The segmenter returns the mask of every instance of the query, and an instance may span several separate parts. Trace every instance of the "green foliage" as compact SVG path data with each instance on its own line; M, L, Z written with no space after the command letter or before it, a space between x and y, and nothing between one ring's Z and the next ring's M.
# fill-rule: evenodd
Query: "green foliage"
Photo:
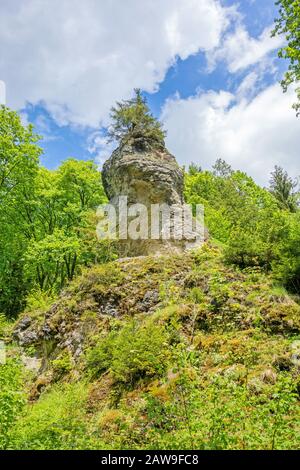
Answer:
M226 161L222 159L219 158L213 166L213 168L212 166L214 176L220 177L224 177L223 178L231 176L233 173L233 171L230 165L226 163Z
M30 187L32 180L36 174L39 157L42 153L40 148L35 145L40 138L34 134L32 126L23 126L19 115L15 112L10 110L4 106L0 106L0 196L1 206L8 204L13 198L17 198L26 191L30 191Z
M147 104L139 89L135 89L135 94L134 98L117 103L116 106L111 109L111 117L112 123L108 133L110 141L115 140L118 142L126 142L132 138L136 139L141 138L155 144L163 144L166 133L162 128L162 124L153 117Z
M32 291L48 292L50 296L57 292L80 271L81 267L114 259L115 249L106 242L97 240L96 231L97 220L96 215L97 206L106 201L100 175L95 164L89 161L77 161L69 158L56 170L52 171L39 166L39 156L42 150L35 144L38 140L31 127L22 126L19 116L6 108L2 107L0 113L0 243L1 247L0 262L0 311L12 318L26 307L26 299Z
M37 404L27 409L27 413L18 421L11 436L11 446L15 449L27 450L29 449L38 450L73 449L84 448L88 445L89 437L87 434L87 423L84 418L86 409L87 387L83 382L76 384L68 384L54 387L51 393L45 393L41 398Z
M6 447L16 449L242 449L297 449L299 440L299 384L299 368L296 350L296 333L300 331L298 304L280 287L273 288L272 279L258 268L243 272L222 262L222 251L211 242L190 255L134 259L92 267L72 282L47 316L47 324L61 337L61 344L51 349L46 368L30 388L34 392L31 401L13 423L7 435ZM141 286L145 282L147 291L155 279L161 290L160 303L156 311L143 313L134 306L144 297ZM81 334L85 353L81 357L73 353L71 347L62 345L70 331ZM114 302L118 317L100 313L107 298ZM27 357L40 352L30 346L24 350ZM131 310L121 310L129 298ZM47 389L41 392L40 384L47 384Z
M20 364L16 361L9 358L5 364L0 364L0 450L4 450L8 448L10 440L10 435L11 431L22 411L25 405L25 398L23 388L22 370Z
M112 373L114 380L119 383L132 387L138 380L161 375L166 369L168 361L168 335L163 326L155 325L151 322L140 325L137 322L133 321L126 325L119 331L113 331L92 350L87 353L87 365L94 375L98 375L108 370Z
M60 377L69 372L72 370L72 361L70 355L66 352L62 354L57 358L52 361L52 366L55 374L59 377Z
M284 89L285 93L290 85L294 84L297 86L300 80L300 0L277 0L275 4L279 6L279 18L275 20L275 27L272 33L273 36L280 35L284 35L288 44L279 50L279 57L289 60L289 67L282 82L283 91ZM298 115L300 111L300 87L296 87L296 90L298 101L293 105Z
M212 239L202 249L183 255L138 258L112 263L117 254L113 243L96 239L96 207L106 200L99 174L93 162L79 162L70 158L53 172L38 165L39 150L32 129L23 127L17 115L1 107L0 120L0 313L0 339L9 335L13 324L6 319L26 307L26 314L32 317L28 332L37 329L40 335L45 312L53 340L34 343L22 349L23 360L32 361L47 351L42 374L35 378L27 373L25 385L21 365L11 358L0 369L0 449L194 449L296 449L299 445L299 365L290 349L300 330L298 296L289 297L283 286L297 295L300 291L300 216L294 180L278 167L272 175L271 190L260 188L251 178L219 159L210 173L192 164L186 176L185 195L188 204L204 204L208 229ZM140 92L136 91L135 98L118 104L112 113L114 124L110 137L125 143L130 138L145 140L161 146L164 136L161 126L152 116ZM85 354L79 355L76 342L79 337ZM26 405L24 391L31 389L30 403ZM59 291L70 281L62 296L56 300ZM55 308L49 308L55 298Z
M253 450L297 449L297 422L298 416L295 412L296 396L294 386L289 378L281 377L273 390L267 388L257 395L253 394L246 382L238 383L229 377L213 376L204 385L199 387L199 378L195 374L192 378L187 372L182 372L169 391L169 398L163 395L154 398L152 393L147 396L147 413L152 425L149 429L147 438L150 448L175 449L226 450L230 449Z
M282 167L275 166L275 170L271 173L270 188L271 193L275 196L278 201L279 205L282 209L286 209L292 212L297 212L297 205L299 197L299 192L298 181L291 178L286 171L281 168ZM295 189L298 188L298 190Z
M80 256L80 242L76 236L69 236L60 230L54 230L53 234L45 236L43 239L37 242L33 241L28 246L26 254L26 273L29 278L37 276L38 284L41 290L51 291L57 284L62 288L65 283L65 279L72 280L74 276L77 262L77 260Z
M26 244L24 234L25 229L21 205L28 207L31 193L38 170L39 158L42 152L37 145L39 137L34 134L32 126L23 126L19 115L5 107L1 105L0 110L0 244L1 248L0 257L0 312L4 312L11 316L24 307L24 297L27 287L23 279L23 271L24 263L22 257Z
M30 294L27 296L26 301L26 311L28 311L34 313L46 312L46 310L50 308L54 301L57 295L46 292L37 287L36 289L31 290Z
M280 248L280 256L277 262L273 264L273 270L276 277L290 290L295 293L300 293L300 211L292 215L289 219L288 230L285 238L281 241Z
M10 322L5 315L0 313L0 341L10 336L12 328L13 328L14 324L11 320Z
M202 169L201 166L193 162L189 165L188 171L189 175L191 175L192 176L198 174L196 173L201 173Z
M203 204L205 208L205 222L212 237L225 245L223 251L227 262L232 263L243 269L256 267L269 271L273 271L277 279L290 290L295 293L300 293L299 269L299 235L300 225L298 200L297 181L290 177L282 168L276 167L272 174L270 191L262 188L255 184L253 180L243 173L233 171L223 160L218 160L212 173L208 171L186 175L185 196L188 203L195 204Z

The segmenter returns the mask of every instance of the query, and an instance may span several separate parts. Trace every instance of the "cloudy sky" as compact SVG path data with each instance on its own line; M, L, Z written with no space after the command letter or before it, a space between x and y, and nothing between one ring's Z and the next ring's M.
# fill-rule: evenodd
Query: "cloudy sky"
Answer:
M283 40L269 37L276 11L274 0L125 0L11 0L0 3L0 78L6 85L6 105L21 111L24 122L32 122L43 137L44 154L42 162L50 168L54 168L64 159L70 156L85 159L94 158L100 165L110 152L105 142L105 128L109 123L109 110L116 100L130 97L135 86L144 91L154 115L162 119L168 132L167 146L176 156L180 164L188 165L192 161L208 169L218 157L224 158L236 168L246 171L262 184L266 183L270 172L275 164L283 166L293 175L299 175L300 123L291 107L294 97L292 91L284 95L278 83L287 65L276 57ZM0 82L0 101L4 86Z

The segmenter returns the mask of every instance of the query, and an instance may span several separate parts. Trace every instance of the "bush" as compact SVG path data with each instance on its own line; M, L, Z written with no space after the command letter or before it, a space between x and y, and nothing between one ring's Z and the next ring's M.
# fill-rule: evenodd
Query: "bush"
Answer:
M8 448L10 440L10 433L22 411L25 404L25 395L22 389L23 382L22 377L22 370L20 364L16 361L9 358L6 364L0 364L0 449L3 450Z
M16 424L12 437L12 447L15 449L26 450L30 449L37 450L72 449L81 448L88 444L89 438L87 431L87 424L85 420L86 411L85 406L87 395L87 386L83 383L77 383L54 387L49 393L45 393L36 404L27 409L27 413Z
M273 269L277 277L284 285L287 288L291 291L298 294L300 293L300 213L293 214L290 218L289 229L286 238L282 241L280 251L280 259L275 263L273 263Z
M143 441L143 445L153 449L178 449L225 450L234 449L263 450L298 449L298 426L299 412L296 406L297 398L295 392L295 386L289 377L282 375L273 387L267 387L258 394L253 394L247 383L238 383L229 377L213 376L202 387L200 378L193 380L183 373L178 380L169 386L167 397L160 397L152 392L146 396L146 413L151 424Z
M150 323L139 325L134 320L117 332L112 332L97 346L87 354L87 364L93 375L98 375L108 370L110 370L116 382L127 384L133 386L140 379L157 376L161 375L166 369L169 357L168 348L168 335L164 327Z

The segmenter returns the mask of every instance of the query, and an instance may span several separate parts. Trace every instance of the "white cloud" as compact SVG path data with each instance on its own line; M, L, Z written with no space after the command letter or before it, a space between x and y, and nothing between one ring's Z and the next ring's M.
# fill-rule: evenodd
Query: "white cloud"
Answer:
M42 138L43 142L47 142L54 141L59 139L59 136L52 130L49 119L44 115L43 114L39 114L35 119L34 121L34 125L37 133L42 136Z
M200 50L207 52L218 46L221 36L228 24L228 10L221 7L219 0L100 0L12 0L0 4L0 76L6 81L8 89L8 105L21 109L27 102L36 103L42 100L47 108L59 123L98 126L99 120L106 122L109 109L116 100L130 96L133 87L140 87L148 91L154 91L163 79L168 68L178 56L184 59Z
M115 145L113 142L109 143L106 136L104 135L102 131L93 131L89 136L87 142L87 148L88 152L92 155L96 162L99 166L101 168L106 159L108 159L115 147Z
M295 111L291 108L294 98L293 90L283 95L280 86L276 84L267 88L250 101L245 98L243 94L238 97L224 91L203 93L185 100L176 97L167 101L162 114L165 126L168 130L167 145L176 156L180 164L188 164L192 161L201 165L205 168L209 168L218 157L223 158L236 169L240 169L249 173L261 184L266 184L270 173L275 164L283 166L294 176L299 175L300 120L296 118Z
M272 27L267 27L258 38L251 37L240 21L234 32L226 35L221 46L216 49L215 52L208 57L211 69L215 66L218 61L223 60L226 62L228 69L230 73L236 73L250 66L258 63L266 59L270 53L282 46L284 42L283 37L278 37L272 38L271 35Z

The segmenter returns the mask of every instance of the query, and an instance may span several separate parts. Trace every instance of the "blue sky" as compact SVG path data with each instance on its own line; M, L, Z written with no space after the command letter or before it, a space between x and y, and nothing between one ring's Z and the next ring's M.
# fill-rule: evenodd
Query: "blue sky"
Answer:
M157 13L158 0L145 0L143 9L137 0L128 0L127 9L117 0L104 0L99 8L90 0L86 0L84 14L78 0L44 0L42 9L40 0L12 0L11 7L0 6L0 45L2 25L4 58L0 53L0 77L6 82L8 106L21 110L24 120L34 124L37 132L43 137L41 145L45 151L41 163L50 168L56 168L65 158L94 159L100 165L112 149L104 143L105 126L109 124L109 107L118 99L129 97L134 86L142 88L154 115L163 120L168 131L167 145L181 164L188 165L192 160L205 167L212 165L217 157L223 156L234 166L247 171L262 183L275 163L284 165L293 173L297 172L299 164L295 149L299 142L299 123L291 109L292 93L285 97L277 84L288 65L276 58L280 40L271 41L269 32L277 13L274 0L184 0L159 0L160 9ZM278 129L288 129L288 137L278 138ZM36 32L27 31L34 23L36 17L40 19ZM268 134L262 132L262 124ZM24 10L26 4L32 7ZM11 31L17 31L15 38ZM255 145L251 152L252 141Z

